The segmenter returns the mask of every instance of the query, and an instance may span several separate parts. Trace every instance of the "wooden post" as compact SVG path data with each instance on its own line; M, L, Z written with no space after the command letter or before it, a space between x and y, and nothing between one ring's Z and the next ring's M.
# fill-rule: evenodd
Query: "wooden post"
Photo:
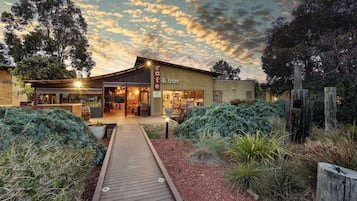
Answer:
M294 65L294 81L293 85L295 90L298 89L302 89L302 82L301 73L302 69L301 71L302 66L298 64L296 65Z
M305 138L311 135L312 125L312 109L313 103L309 99L309 91L302 88L301 69L303 65L296 64L294 67L294 88L291 92L291 97L290 104L286 108L286 128L291 136L291 141L298 143L305 143Z
M357 201L357 172L343 167L327 163L318 163L317 178L316 201Z
M336 131L337 127L336 122L336 113L337 109L336 100L336 87L325 87L324 90L324 105L325 125L325 132L331 132Z

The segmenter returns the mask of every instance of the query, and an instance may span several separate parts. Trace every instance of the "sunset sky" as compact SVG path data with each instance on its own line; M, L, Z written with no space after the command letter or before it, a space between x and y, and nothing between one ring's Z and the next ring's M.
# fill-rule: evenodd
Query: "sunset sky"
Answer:
M261 67L261 53L265 45L265 31L278 16L284 16L289 17L292 10L298 4L300 0L145 0L74 0L75 4L80 7L88 25L88 31L87 36L96 65L92 71L92 75L99 75L114 72L133 67L137 55L176 64L208 70L219 60L223 59L233 66L241 69L240 78L245 79L256 79L262 82L266 79ZM0 12L9 11L15 0L1 0ZM0 23L0 40L3 41L4 24Z

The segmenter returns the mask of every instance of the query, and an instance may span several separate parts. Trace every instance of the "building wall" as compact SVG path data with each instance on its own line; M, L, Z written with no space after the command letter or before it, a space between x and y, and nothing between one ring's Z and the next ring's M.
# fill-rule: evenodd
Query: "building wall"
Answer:
M164 90L204 90L204 106L210 106L213 102L213 90L212 92L213 84L213 80L211 75L194 71L183 69L162 65L160 65L160 76L161 80L160 87L161 95ZM163 114L162 107L162 98L156 98L153 96L154 90L152 90L151 99L151 116L159 116ZM151 75L152 81L154 78L154 67L152 67ZM154 80L150 83L152 84L151 89L154 89ZM169 83L171 81L178 80L173 83ZM166 83L163 83L165 79Z
M0 105L7 106L19 106L21 101L27 101L27 99L25 95L20 95L19 93L21 90L20 86L15 86L16 80L16 78L12 76L8 70L0 70Z
M12 105L12 94L13 90L12 77L10 73L6 70L0 70L0 105Z
M254 100L255 98L255 93L254 95L255 89L254 82L250 80L214 80L213 83L213 89L215 98L215 102L229 102L235 99L244 100Z

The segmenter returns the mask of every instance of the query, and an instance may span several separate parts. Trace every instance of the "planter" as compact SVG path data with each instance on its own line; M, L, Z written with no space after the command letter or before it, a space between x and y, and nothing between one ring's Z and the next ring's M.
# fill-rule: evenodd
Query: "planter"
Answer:
M101 126L97 126L93 125L94 126L89 126L89 128L94 135L95 135L97 139L102 139L104 137L106 128L105 125Z

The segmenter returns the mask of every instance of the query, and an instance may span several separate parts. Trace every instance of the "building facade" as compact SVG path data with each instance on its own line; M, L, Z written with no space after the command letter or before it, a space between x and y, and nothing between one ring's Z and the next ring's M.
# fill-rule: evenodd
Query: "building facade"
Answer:
M20 93L21 89L20 87L15 84L16 82L16 78L12 76L10 72L9 71L9 67L0 67L0 106L19 106L21 101L27 101L27 100L26 96Z
M200 106L209 106L214 102L228 102L237 98L243 100L250 99L254 99L254 81L214 80L219 74L212 72L198 69L140 57L138 57L133 68L114 73L75 80L28 80L26 82L31 84L35 89L35 105L48 104L60 104L83 103L91 108L92 117L100 117L108 115L123 116L158 116L165 115L166 108L172 108L172 115L180 115L186 112L187 108L192 108ZM74 81L80 81L81 86L74 87ZM98 114L93 116L94 112Z

